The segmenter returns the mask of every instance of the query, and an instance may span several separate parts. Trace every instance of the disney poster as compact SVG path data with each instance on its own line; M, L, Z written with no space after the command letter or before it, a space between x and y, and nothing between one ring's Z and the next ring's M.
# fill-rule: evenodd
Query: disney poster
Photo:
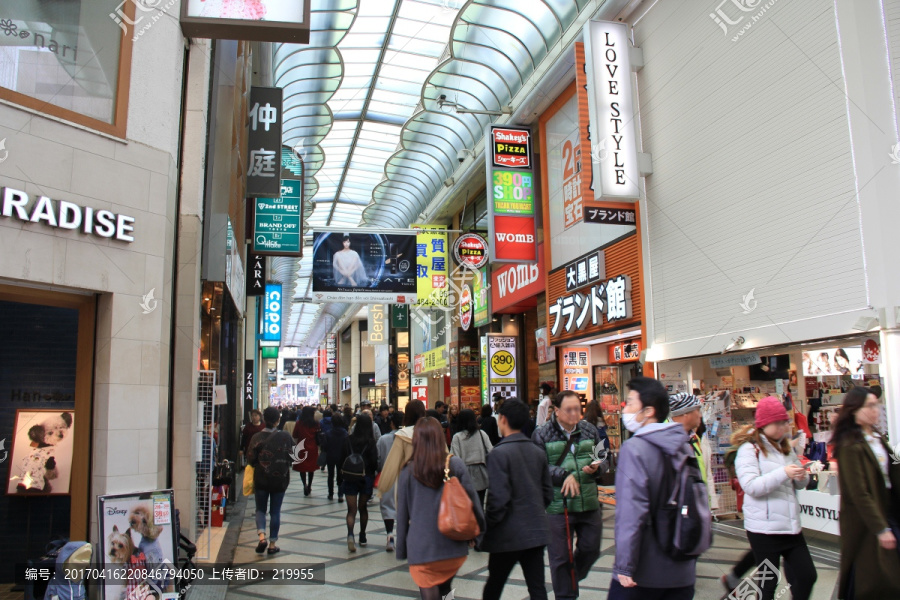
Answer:
M41 409L18 409L16 415L7 486L7 495L69 495L70 485L72 467L75 411L71 410Z
M103 584L103 600L118 600L147 599L151 595L157 599L166 600L177 596L173 574L177 566L173 492L168 490L142 493L105 496L98 497L99 525L101 531L99 556L103 557L103 567L110 573L118 573L117 577L107 577Z

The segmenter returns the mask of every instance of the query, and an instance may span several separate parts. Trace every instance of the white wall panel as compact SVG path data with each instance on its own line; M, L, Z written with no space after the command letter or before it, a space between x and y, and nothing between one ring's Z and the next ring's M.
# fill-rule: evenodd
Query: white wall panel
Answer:
M732 20L745 17L726 34L709 16L716 7L705 0L660 0L634 25L635 44L643 49L645 65L638 75L643 146L653 157L654 174L646 178L653 344L666 344L767 327L866 307L868 303L857 198L835 14L832 3L778 0L753 22L768 3L761 3L756 12L740 13L731 2L720 6ZM754 289L757 308L746 315L739 303ZM753 23L736 41L731 41L742 25ZM695 353L714 352L721 348L708 347Z

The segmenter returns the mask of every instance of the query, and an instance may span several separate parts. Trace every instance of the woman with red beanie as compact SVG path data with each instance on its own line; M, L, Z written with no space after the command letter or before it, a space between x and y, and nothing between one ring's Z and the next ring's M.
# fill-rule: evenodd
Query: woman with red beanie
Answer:
M736 474L745 493L744 504L744 525L760 574L757 579L763 592L761 600L772 600L781 579L779 572L763 577L762 570L778 569L786 575L793 600L808 600L818 576L801 529L800 520L800 507L795 491L806 487L810 478L790 445L791 425L788 414L780 400L774 397L766 397L759 401L756 411L754 424L735 434L731 442L739 447L735 463ZM780 559L784 557L785 567L781 570Z

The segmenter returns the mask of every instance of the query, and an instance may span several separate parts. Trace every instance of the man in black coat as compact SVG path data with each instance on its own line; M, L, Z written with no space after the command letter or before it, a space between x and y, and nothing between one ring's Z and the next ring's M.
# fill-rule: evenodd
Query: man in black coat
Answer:
M550 529L546 509L553 501L553 489L546 454L521 432L530 419L528 407L521 401L511 398L503 402L498 418L498 426L503 437L490 453L487 460L489 483L485 513L487 527L480 549L489 552L489 576L483 592L483 600L498 600L511 571L517 562L521 565L531 600L546 600L544 549L550 539Z

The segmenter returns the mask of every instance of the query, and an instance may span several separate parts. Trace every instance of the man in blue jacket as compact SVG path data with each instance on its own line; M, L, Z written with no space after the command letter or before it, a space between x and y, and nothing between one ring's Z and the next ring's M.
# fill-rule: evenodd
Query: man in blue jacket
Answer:
M510 398L503 403L498 418L498 427L503 437L488 455L489 484L485 514L488 527L480 549L491 552L488 565L489 575L483 594L483 600L499 600L506 581L516 562L521 565L531 600L547 600L544 571L544 548L549 540L549 522L545 509L553 500L553 490L546 455L521 431L530 421L529 408L520 400Z
M678 561L666 554L657 542L651 519L656 514L661 495L661 483L665 478L664 469L671 455L684 450L688 437L681 423L665 423L669 413L669 400L667 391L659 381L644 377L637 377L628 383L629 391L623 413L623 425L635 435L622 445L616 475L616 499L615 542L616 554L608 600L691 600L694 596L696 573L696 559Z

